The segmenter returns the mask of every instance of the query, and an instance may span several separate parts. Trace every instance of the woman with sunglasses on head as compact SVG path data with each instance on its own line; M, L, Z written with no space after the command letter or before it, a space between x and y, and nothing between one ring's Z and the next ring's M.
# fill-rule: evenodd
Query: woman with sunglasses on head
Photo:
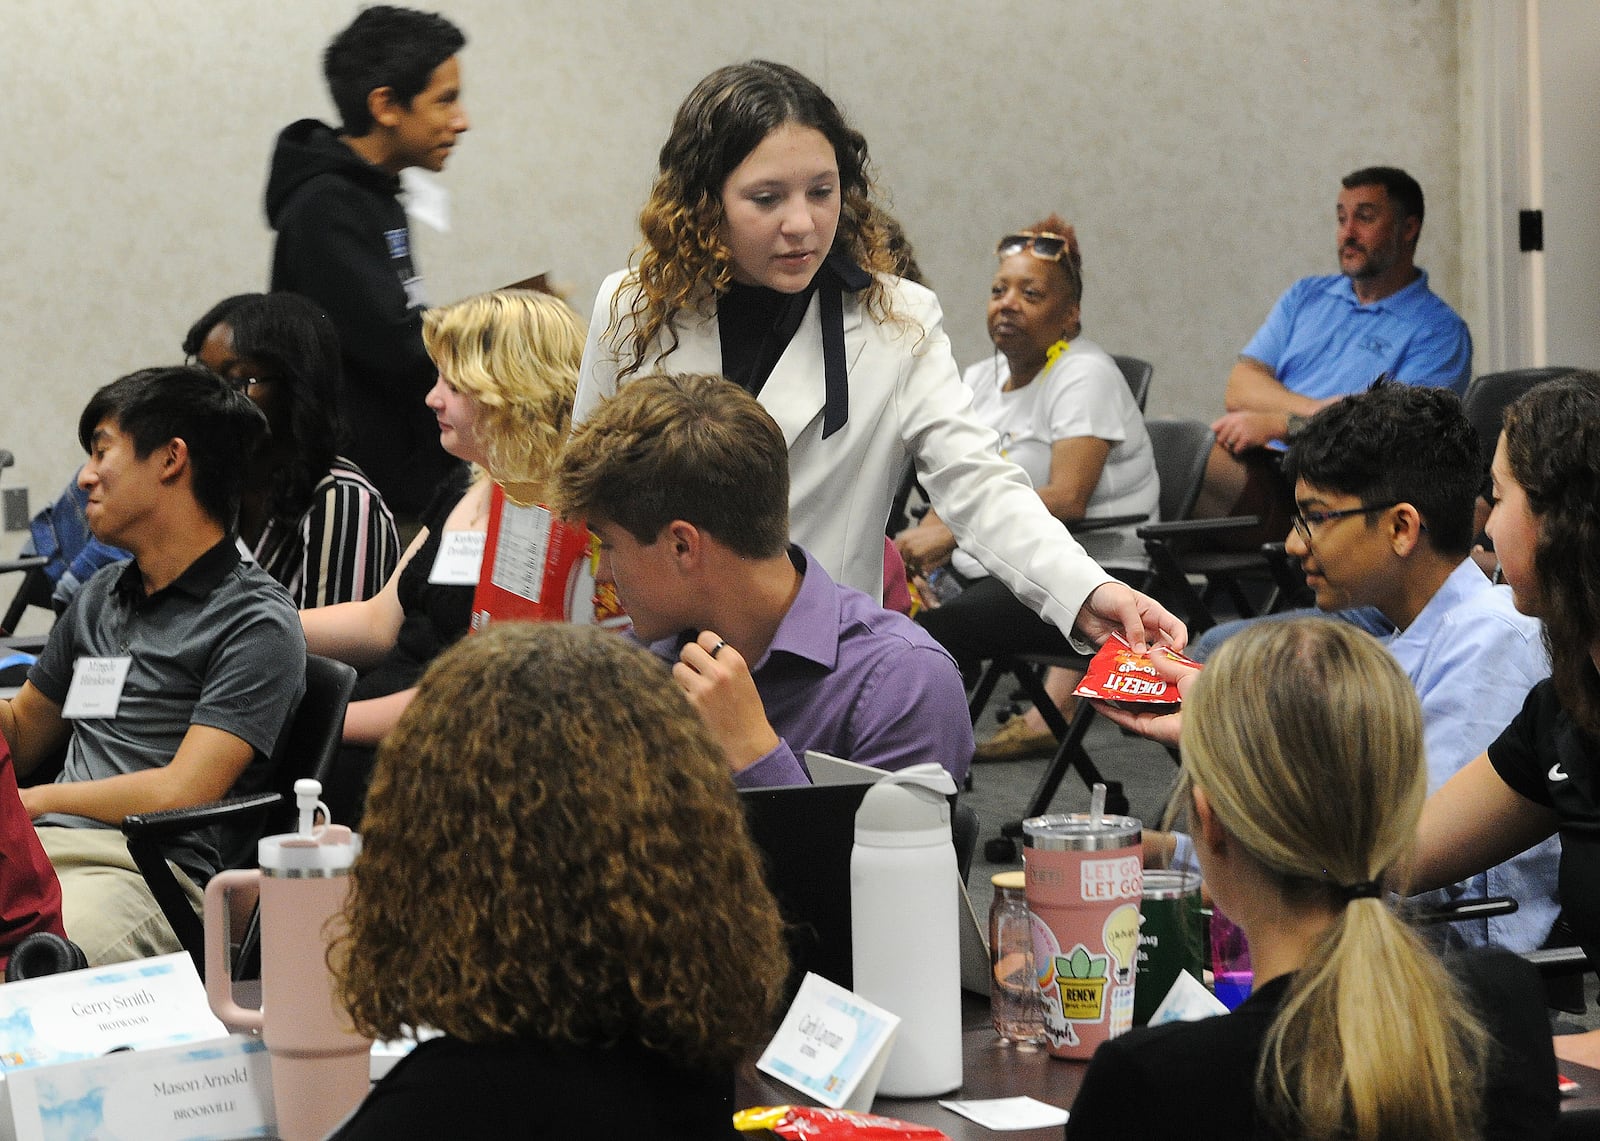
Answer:
M1186 635L1179 621L1154 602L1103 572L1045 509L1020 469L997 455L995 434L973 419L933 294L894 275L895 259L873 210L867 145L818 85L785 65L754 61L721 68L701 81L678 109L641 222L644 240L633 268L608 278L599 292L575 412L578 421L628 378L657 370L722 373L756 394L786 434L791 468L791 535L835 578L876 598L881 597L885 523L907 459L962 547L1038 614L1097 641L1120 628L1138 645L1163 637L1181 645Z
M1520 714L1487 751L1465 767L1430 799L1423 815L1412 885L1418 891L1465 878L1524 850L1553 833L1561 837L1560 897L1563 918L1594 965L1600 964L1600 373L1580 373L1538 385L1508 407L1491 468L1494 501L1487 528L1517 609L1541 619L1553 675L1533 688ZM1556 1052L1562 1058L1600 1069L1600 1030L1556 1037Z
M1086 517L1132 516L1155 519L1159 505L1159 485L1153 452L1138 405L1117 365L1100 347L1081 335L1082 263L1073 228L1054 214L1027 230L1003 237L997 248L998 266L991 287L986 320L996 352L968 369L962 379L972 393L973 416L999 434L1001 454L1024 468L1046 509L1070 529ZM1061 651L1061 636L964 551L935 509L897 536L896 543L911 572L926 575L941 567L959 591L919 614L919 620L950 651L970 680L981 660L1003 653ZM1129 578L1142 572L1147 560L1131 525L1077 533L1080 544L1102 567ZM978 759L1010 759L1055 749L1056 740L1037 711L1031 708L978 750ZM1052 670L1046 686L1061 705L1079 678L1074 671Z
M1412 846L1426 790L1421 711L1412 686L1391 655L1369 636L1343 623L1298 619L1252 627L1222 645L1202 674L1185 680L1181 780L1173 801L1188 808L1201 869L1213 899L1248 935L1255 975L1252 995L1232 1014L1132 1031L1101 1046L1090 1063L1067 1126L1068 1140L1135 1137L1438 1139L1549 1137L1557 1114L1556 1076L1538 978L1530 965L1506 951L1474 951L1441 964L1384 899L1386 882Z

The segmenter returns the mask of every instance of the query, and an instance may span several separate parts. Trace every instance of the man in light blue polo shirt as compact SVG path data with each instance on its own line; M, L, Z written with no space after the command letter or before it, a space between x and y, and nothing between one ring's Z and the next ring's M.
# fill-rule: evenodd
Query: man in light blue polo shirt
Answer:
M1359 170L1344 178L1337 205L1339 274L1301 278L1282 295L1264 324L1242 352L1229 377L1225 397L1226 413L1212 425L1218 439L1210 460L1199 515L1223 515L1248 508L1259 513L1263 505L1246 494L1252 454L1263 448L1279 448L1293 425L1343 396L1364 390L1384 372L1405 383L1448 387L1464 395L1471 368L1471 337L1462 319L1429 289L1427 273L1413 263L1424 215L1423 191L1414 179L1398 168L1374 167Z

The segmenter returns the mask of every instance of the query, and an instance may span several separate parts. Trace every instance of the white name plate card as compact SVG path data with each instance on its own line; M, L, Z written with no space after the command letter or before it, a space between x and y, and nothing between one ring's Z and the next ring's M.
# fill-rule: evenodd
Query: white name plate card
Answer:
M835 1109L869 1110L901 1019L820 976L808 972L780 1028L756 1064L761 1071Z
M100 1141L221 1141L225 1139L272 1137L275 1123L268 1051L261 1041L240 1034L208 1042L137 1052L121 1052L87 1061L27 1070L7 1075L16 1141L66 1141L86 1137Z
M9 1075L33 1067L97 1058L114 1050L151 1048L222 1038L228 1031L211 1012L191 957L181 953L30 979L0 986L0 1070Z

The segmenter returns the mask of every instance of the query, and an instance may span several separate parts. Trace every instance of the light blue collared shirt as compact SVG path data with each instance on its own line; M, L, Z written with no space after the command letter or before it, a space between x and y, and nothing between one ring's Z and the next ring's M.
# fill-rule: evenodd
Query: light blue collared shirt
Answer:
M1429 794L1487 749L1517 715L1532 688L1551 673L1538 621L1517 612L1508 586L1494 586L1469 557L1456 568L1406 629L1380 638L1412 681L1422 706ZM1418 897L1420 903L1503 894L1519 900L1515 915L1448 924L1441 930L1449 946L1494 944L1517 952L1541 947L1559 912L1557 886L1560 840L1552 838L1470 880ZM1199 870L1190 837L1179 834L1173 866ZM1353 611L1327 616L1348 619ZM1274 615L1266 621L1295 615Z
M1470 558L1460 564L1411 623L1384 642L1413 682L1422 705L1430 795L1480 754L1515 718L1533 687L1551 673L1538 621L1515 610L1509 587L1493 585ZM1487 872L1422 899L1508 895L1518 900L1520 909L1514 915L1447 925L1451 944L1481 945L1488 943L1519 952L1542 946L1559 911L1557 887L1560 841L1554 836Z
M1384 371L1409 384L1444 386L1463 396L1471 374L1472 339L1465 324L1452 308L1429 289L1427 272L1421 270L1417 279L1397 292L1368 306L1358 302L1350 279L1341 274L1303 278L1287 289L1241 355L1264 363L1289 390L1316 400L1363 391Z

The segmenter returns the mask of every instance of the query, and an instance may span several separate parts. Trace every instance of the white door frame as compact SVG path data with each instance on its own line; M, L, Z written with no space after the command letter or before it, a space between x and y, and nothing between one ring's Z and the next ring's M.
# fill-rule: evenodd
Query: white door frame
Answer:
M1476 122L1463 124L1464 201L1478 205L1477 216L1463 219L1463 235L1475 230L1477 240L1467 240L1466 272L1478 275L1481 286L1481 309L1475 335L1475 373L1546 364L1543 254L1520 251L1519 211L1542 208L1540 107L1538 47L1539 0L1506 3L1501 0L1467 0L1471 34L1463 47L1462 63L1477 80L1462 111ZM1465 142L1476 128L1481 149Z

